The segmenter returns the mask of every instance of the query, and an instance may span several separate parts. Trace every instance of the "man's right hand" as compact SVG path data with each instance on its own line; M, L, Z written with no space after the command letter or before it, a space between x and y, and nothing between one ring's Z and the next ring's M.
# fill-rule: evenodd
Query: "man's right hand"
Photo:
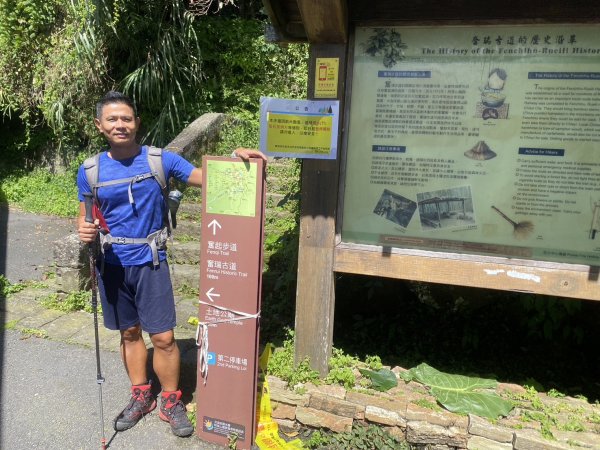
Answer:
M99 219L97 219L92 223L86 222L86 211L84 202L80 202L79 214L78 219L78 233L81 241L88 244L94 241L99 230Z
M84 217L79 216L79 220L78 233L81 241L85 243L91 243L94 241L99 230L99 220L97 219L92 223L86 222Z

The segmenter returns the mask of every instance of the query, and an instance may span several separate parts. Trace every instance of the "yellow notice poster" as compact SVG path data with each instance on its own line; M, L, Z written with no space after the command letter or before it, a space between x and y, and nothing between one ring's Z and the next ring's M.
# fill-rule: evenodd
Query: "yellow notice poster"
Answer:
M267 140L270 145L270 150L285 153L294 153L300 148L315 154L328 154L330 150L330 146L332 125L332 116L308 116L274 112L267 114L268 129L267 134Z
M268 156L320 159L335 159L337 155L338 122L339 112L339 102L335 100L329 101L310 101L277 99L266 97L261 97L261 125L260 148Z
M339 58L316 58L315 82L314 95L315 98L337 98L338 94L338 89Z

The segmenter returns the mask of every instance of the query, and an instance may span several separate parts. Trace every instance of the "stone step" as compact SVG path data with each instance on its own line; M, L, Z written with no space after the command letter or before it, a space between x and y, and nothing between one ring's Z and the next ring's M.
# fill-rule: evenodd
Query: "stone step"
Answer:
M175 264L171 266L171 277L174 291L185 291L191 289L197 291L199 290L199 286L200 270L199 265L187 264Z
M199 221L201 216L201 210L202 206L200 200L188 199L184 199L180 204L177 214L178 219L181 215L187 219L188 218Z
M168 255L170 264L186 264L195 265L199 264L200 254L200 241L195 240L182 242L175 239L173 243L168 243Z
M182 220L178 219L177 224L177 228L173 230L173 238L176 240L184 241L194 240L199 241L201 237L202 225L200 221Z
M175 299L177 315L177 320L176 325L181 329L193 330L194 332L196 329L196 325L189 323L190 316L197 319L199 310L198 298L193 298L186 296L176 295Z
M295 180L291 180L287 177L283 177L269 176L267 179L267 191L270 193L288 193L291 189L291 184L296 182Z
M287 158L269 158L268 162L267 167L270 172L273 171L273 172L284 169L287 170L295 163L295 161Z

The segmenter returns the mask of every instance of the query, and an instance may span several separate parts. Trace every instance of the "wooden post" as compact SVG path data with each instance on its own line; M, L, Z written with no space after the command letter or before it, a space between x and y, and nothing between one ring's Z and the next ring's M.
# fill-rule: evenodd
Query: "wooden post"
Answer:
M334 262L335 224L338 190L339 156L337 160L316 160L304 159L302 168L301 207L295 329L296 334L295 355L297 363L306 357L310 359L311 366L323 376L328 373L328 361L332 351L335 296L335 288L333 266ZM338 99L342 100L345 66L346 45L342 44L334 45L314 45L311 48L309 64L309 98L313 98L316 61L316 57L339 58L338 91ZM340 131L342 122L340 117ZM340 106L340 112L344 109Z

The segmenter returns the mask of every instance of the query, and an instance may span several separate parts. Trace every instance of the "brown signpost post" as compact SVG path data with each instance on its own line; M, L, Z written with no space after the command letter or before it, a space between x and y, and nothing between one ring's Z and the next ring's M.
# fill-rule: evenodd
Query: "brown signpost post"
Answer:
M263 160L245 162L239 159L205 156L203 160L202 232L200 268L200 289L199 324L197 340L199 347L197 389L197 433L201 439L223 445L236 441L237 449L251 449L256 433L256 401L262 262L265 179Z

